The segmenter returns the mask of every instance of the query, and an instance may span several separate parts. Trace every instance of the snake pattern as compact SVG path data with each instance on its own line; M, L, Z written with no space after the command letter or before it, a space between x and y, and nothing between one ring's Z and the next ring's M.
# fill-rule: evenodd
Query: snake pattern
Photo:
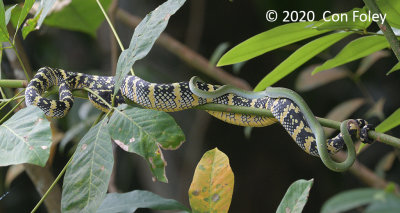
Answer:
M232 93L226 93L214 98L207 98L198 96L193 93L190 88L189 82L184 82L165 84L150 83L136 76L126 76L120 89L115 98L115 105L124 104L126 98L146 108L168 112L179 111L192 108L203 104L212 103L236 106L240 106L270 110L275 118L252 115L239 114L229 112L207 111L211 115L223 121L231 124L243 126L260 127L266 126L278 122L283 126L293 139L305 152L314 156L319 156L316 143L315 135L306 120L298 105L288 98L272 98L267 96L258 98L248 98ZM110 104L114 88L114 77L90 75L80 73L70 72L59 69L45 67L40 69L28 85L25 92L26 104L37 106L44 111L47 116L56 118L60 118L65 116L71 108L73 104L72 89L78 89L89 88ZM366 133L369 127L366 121L358 118L355 122L359 125L350 125L348 128L353 140L359 138L365 142L368 138ZM329 154L333 154L344 148L343 136L340 132L337 136L327 140L327 146ZM89 93L88 98L96 108L106 112L110 110L96 95ZM52 86L59 86L59 100L53 100L43 97L42 94ZM209 84L202 82L196 82L195 86L202 91L211 92L216 90L222 86Z

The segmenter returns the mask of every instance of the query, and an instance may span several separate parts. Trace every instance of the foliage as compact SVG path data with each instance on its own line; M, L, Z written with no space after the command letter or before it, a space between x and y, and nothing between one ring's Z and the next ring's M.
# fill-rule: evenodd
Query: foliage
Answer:
M132 212L140 208L147 208L159 210L180 210L188 212L227 212L230 206L234 187L234 176L227 156L216 148L205 153L196 168L188 194L191 210L174 200L161 197L151 192L138 190L125 193L106 193L114 165L113 142L125 151L135 153L144 158L155 180L168 183L165 168L167 164L163 156L162 150L174 150L179 148L185 140L183 132L171 116L166 113L124 105L114 108L104 116L100 114L99 118L79 142L70 162L66 165L67 169L64 177L61 203L63 212ZM307 62L343 39L356 34L360 35L344 46L338 54L320 65L314 65L303 71L297 81L298 90L310 91L330 82L349 77L356 84L360 83L360 78L376 59L368 58L391 46L381 32L367 32L372 22L326 22L321 20L314 22L301 22L282 25L253 36L233 48L221 57L217 65L221 66L240 63L252 59L265 53L307 39L313 39L300 47L261 80L254 90L261 91L291 74ZM82 32L94 36L104 18L95 2L72 0L69 4L53 9L55 0L37 2L38 8L33 17L26 19L34 4L35 0L26 0L23 5L12 5L7 8L0 1L0 41L9 43L16 54L28 80L29 76L15 47L15 38L20 27L24 39L33 31L39 29L43 24L53 27ZM50 154L50 148L52 144L50 123L45 117L42 111L35 107L28 107L19 111L0 125L0 138L7 139L0 144L0 165L5 166L26 163L45 166ZM129 47L121 53L118 61L115 80L117 94L123 80L136 61L145 57L166 27L171 16L183 6L186 0L168 0L146 16L136 28L132 36ZM327 201L322 208L322 212L341 212L367 205L364 212L389 212L400 208L399 196L384 190L366 188L339 193ZM277 212L301 212L307 202L313 180L297 180L290 186L277 209ZM366 98L355 98L335 107L327 117L345 119L367 102ZM395 0L378 0L376 4L386 13L391 26L399 28L400 2ZM398 109L376 127L377 132L386 132L400 125L400 109ZM355 74L339 66L365 57L363 66ZM352 9L345 14L350 15L356 10L366 14L369 10L365 7ZM11 19L17 32L11 36L7 28ZM213 64L227 45L223 44L216 52L212 62ZM102 0L102 4L106 8L110 5L111 0ZM387 74L394 72L400 68L399 62ZM376 104L370 108L375 109L380 105Z
M368 205L364 212L368 213L377 212L396 212L400 207L400 198L392 193L386 192L382 190L367 188L357 189L342 192L329 199L323 206L321 210L322 213L336 213L348 211L358 207Z
M0 165L2 166L25 163L29 163L41 166L45 165L50 153L51 139L50 123L45 118L43 111L36 107L28 107L17 112L12 118L0 125L0 138L8 139L0 144L0 149L2 154L0 156Z
M290 212L293 213L301 213L308 199L309 193L311 189L311 187L313 183L313 179L312 179L308 181L304 180L298 180L293 183L288 189L277 210L278 213Z
M234 187L234 176L229 164L229 160L227 156L216 148L205 153L196 168L192 183L189 189L189 196L190 204L192 207L193 212L228 212Z

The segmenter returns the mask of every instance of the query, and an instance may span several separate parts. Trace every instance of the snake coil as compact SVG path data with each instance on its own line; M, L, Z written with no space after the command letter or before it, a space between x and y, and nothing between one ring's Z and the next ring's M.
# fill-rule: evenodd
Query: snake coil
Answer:
M361 119L344 121L341 126L341 132L337 136L327 140L321 126L303 99L294 91L284 88L274 88L270 87L261 92L249 92L227 85L223 86L208 84L195 77L188 82L165 84L150 83L136 76L126 76L120 90L115 97L115 105L124 104L126 98L146 108L169 112L183 110L210 103L263 109L271 111L274 118L256 115L251 115L228 112L206 111L211 115L228 123L243 126L260 127L269 125L278 121L283 126L293 139L305 152L314 156L319 156L327 167L335 171L343 171L350 167L355 159L353 140L360 139L364 142L368 142L367 132L371 127L366 121ZM47 116L58 118L65 116L71 108L73 104L72 90L88 88L96 94L89 93L88 97L95 107L103 111L109 111L109 104L104 103L103 100L110 103L114 89L114 77L98 76L72 72L46 67L40 69L28 85L25 92L26 104L37 106L43 110ZM345 144L348 150L348 157L342 164L331 160L330 155L342 150ZM42 97L42 94L52 86L59 86L59 100L53 100Z

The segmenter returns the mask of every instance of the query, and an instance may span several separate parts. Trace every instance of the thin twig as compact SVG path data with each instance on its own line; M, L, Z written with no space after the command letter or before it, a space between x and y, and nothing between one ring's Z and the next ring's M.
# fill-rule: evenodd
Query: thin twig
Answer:
M121 51L124 51L125 50L123 45L113 25L111 21L108 16L99 0L97 0L95 1L99 4L98 5L103 13L103 14L105 17L113 33L115 38L117 41L120 47ZM131 71L130 69L132 75L135 75L133 70L131 67Z
M16 99L18 98L16 97L20 97L18 95L22 93L22 92L26 90L24 89L20 91L16 94L16 95L3 104L3 102L0 108L0 110L1 110L12 101Z
M56 185L65 172L70 163L72 162L73 156L71 156L71 157L67 163L58 175L54 181L45 193L40 200L32 210L31 213L32 213L36 212L39 207L43 202L51 191Z
M6 121L5 120L10 114L14 112L15 109L25 101L25 98L24 98L18 102L4 117L0 120L0 124L4 122L2 121Z
M114 38L114 34L111 30L110 35L110 43L111 61L111 65L112 75L115 75L116 73L116 69L118 58L118 52L117 41L115 37ZM111 24L111 25L115 25L115 21L116 11L118 7L118 0L112 0L112 1L109 7L108 11Z
M106 105L111 109L114 107L112 106L106 101L98 94L96 93L92 90L86 87L83 89L89 92L95 96L99 99Z
M47 209L47 212L52 213L61 213L61 191L60 186L55 184L56 182L52 173L49 169L49 167L42 167L34 165L28 164L24 164L25 170L31 180L34 184L37 190L40 195L47 195L42 197L41 201L37 205L36 210L40 205L43 201ZM49 188L53 189L50 192ZM44 199L47 197L49 199Z

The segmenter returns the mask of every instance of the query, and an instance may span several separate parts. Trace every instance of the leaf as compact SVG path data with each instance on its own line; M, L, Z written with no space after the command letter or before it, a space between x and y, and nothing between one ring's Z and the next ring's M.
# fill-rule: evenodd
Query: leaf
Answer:
M20 110L4 123L0 125L0 137L2 141L0 143L0 166L4 166L25 163L29 163L41 166L45 166L46 162L49 157L51 141L51 133L50 124L45 117L43 111L33 105Z
M36 0L25 0L24 6L23 7L20 13L17 24L15 32L16 30L16 33L27 16L35 1Z
M217 66L223 66L237 63L248 60L268 52L295 42L309 38L330 31L326 30L320 31L313 28L313 25L318 22L298 22L296 23L292 23L279 26L272 29L256 35L239 44L230 50L225 54L222 57L218 62Z
M365 113L365 117L368 118L376 117L380 120L384 120L385 116L383 110L385 102L386 101L385 98L381 98L376 102L375 102L371 108Z
M396 71L400 70L400 62L399 62L385 75L388 75L395 71Z
M400 125L400 108L398 108L398 109L382 122L375 128L375 131L384 133Z
M382 12L382 14L386 14L386 20L389 22L390 26L397 28L400 28L400 1L396 0L376 0L376 3Z
M106 194L114 160L113 155L111 140L107 124L107 119L104 119L89 130L79 143L73 157L72 161L67 170L64 179L61 204L62 212L94 212L101 204Z
M312 71L319 65L311 65L306 68L300 72L300 73L296 80L295 85L296 90L300 92L306 92L327 84L337 80L343 79L349 75L349 71L344 69L339 68L335 68L324 71L326 72L321 72L314 75L311 75Z
M366 56L373 53L385 48L389 47L389 44L384 36L372 35L374 36L365 36L352 41L348 44L333 58L327 61L323 64L315 69L312 74L328 69L339 66Z
M0 4L0 22L1 38L0 36L1 40L0 41L2 42L9 41L7 40L8 38L8 32L6 26L5 9L3 1L1 1Z
M17 6L16 4L12 6L7 9L5 13L5 24L7 25L9 23L11 16L12 12L15 8Z
M357 110L363 105L367 102L362 98L355 98L341 103L333 108L324 118L338 121L342 121L347 119ZM325 133L326 135L330 135L336 130L331 128L323 128L325 129Z
M7 24L9 23L11 16L12 10L17 6L15 5L14 5L5 10L4 5L2 0L0 3L0 41L1 42L10 42L9 36L7 28Z
M6 187L6 188L10 188L12 182L21 174L25 171L25 168L23 164L16 164L18 165L13 165L8 168L5 178L4 183Z
M391 169L396 161L397 157L395 152L393 152L393 151L386 154L382 157L379 160L376 166L375 165L374 173L379 176L377 177L385 178L385 173Z
M396 196L393 194L383 192L376 196L376 200L374 201L366 208L365 213L391 213L398 212L400 208L400 198Z
M309 60L313 57L332 45L347 36L353 33L351 32L339 32L341 33L336 33L321 37L310 42L306 44L298 49L291 55L280 64L277 67L261 80L255 88L254 91L261 91L275 83L286 76L292 72L297 68Z
M109 126L111 137L122 149L129 152L133 152L143 157L148 163L153 174L159 181L168 182L165 172L166 163L163 157L162 151L161 149L175 150L184 142L185 137L182 131L171 116L164 112L147 109L143 109L126 105L121 105L114 112L110 119Z
M321 210L321 213L335 213L344 212L363 205L371 203L375 198L374 197L376 194L382 192L382 190L380 190L369 188L362 188L364 189L359 189L351 190L339 193L334 196L324 203Z
M211 56L209 62L210 66L215 66L217 62L221 57L224 52L226 51L229 46L229 43L227 42L223 42L225 43L220 43L214 51Z
M40 16L40 15L33 18L27 19L25 23L25 24L22 29L22 34L24 40L31 31L36 30L40 28L36 28L37 23L40 17Z
M56 27L64 29L78 31L83 32L95 37L97 29L104 20L104 16L98 5L95 0L88 1L76 0L72 0L70 3L60 10L52 13L44 20L44 24L49 26ZM107 10L112 0L100 0L102 6Z
M368 26L370 26L372 22L371 20L361 21L360 16L363 15L369 15L367 14L367 10L364 6L364 8L355 8L345 13L341 13L329 16L320 21L320 25L318 23L316 29L321 30L328 30L326 29L333 30L364 30L368 28Z
M51 10L56 0L42 0L34 17L34 18L27 19L27 20L22 30L23 38L25 39L28 34L34 30L38 30L41 26L44 20L48 14Z
M276 212L279 213L288 213L286 212L295 213L301 213L308 199L309 193L313 183L313 179L309 180L298 180L295 182L291 184L280 204Z
M358 68L356 72L356 75L359 77L365 73L372 65L380 59L386 57L390 56L390 52L388 51L378 51L374 53L373 53L362 59Z
M216 148L205 153L198 164L196 168L192 182L189 191L189 199L193 212L228 212L232 197L234 185L234 175L230 167L228 157Z
M116 71L114 95L118 92L125 77L136 61L141 59L146 56L151 49L157 39L167 26L170 17L184 4L185 0L168 0L146 16L135 29L135 30L130 43L129 48L123 51L118 59Z
M188 213L190 210L180 203L175 200L171 199L167 199L148 191L135 190L130 192L124 193L109 193L106 197L101 205L97 211L97 213L122 212L135 212L139 208L147 208L155 210L183 210Z

